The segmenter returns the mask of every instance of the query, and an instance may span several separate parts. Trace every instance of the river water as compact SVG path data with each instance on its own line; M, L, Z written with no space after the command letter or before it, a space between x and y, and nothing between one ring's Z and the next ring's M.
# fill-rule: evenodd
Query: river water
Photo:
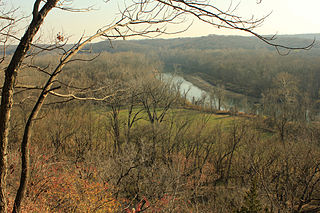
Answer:
M171 81L176 84L180 86L180 92L182 95L186 95L186 99L190 101L190 102L194 102L203 104L207 106L213 106L214 108L218 108L217 106L218 100L214 97L210 99L210 96L208 92L196 86L182 77L177 75L173 75L169 73L163 73L162 76L163 80L167 81ZM222 101L221 110L235 110L241 112L252 112L256 113L256 109L255 109L253 101L247 100L249 99L245 96L240 97L242 98L236 98L228 96L227 92Z

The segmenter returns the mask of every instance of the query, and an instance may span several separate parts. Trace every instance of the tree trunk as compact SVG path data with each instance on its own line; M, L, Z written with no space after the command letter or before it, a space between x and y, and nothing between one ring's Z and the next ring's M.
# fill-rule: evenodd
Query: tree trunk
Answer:
M53 90L59 88L51 88L53 83L55 79L69 60L83 48L83 47L94 39L115 28L119 25L116 24L102 31L100 31L95 34L76 46L74 48L63 55L60 62L50 76L45 85L30 115L29 116L28 121L25 127L24 134L21 145L21 155L22 153L21 159L22 163L21 164L21 176L19 188L16 195L13 212L21 212L21 203L24 196L26 192L26 187L28 182L29 176L29 143L31 135L31 131L34 119L36 119L37 115L41 108L48 94ZM54 6L60 0L56 0L52 1L47 1L43 8L48 4L54 2L54 5L52 5L51 10ZM39 12L41 13L43 9Z
M31 130L33 125L33 121L37 116L38 112L39 112L48 93L48 91L44 90L41 94L30 115L26 124L24 131L24 133L21 145L21 172L20 183L15 200L13 210L14 213L16 212L20 212L21 210L21 203L23 198L25 194L26 188L28 182L29 176L30 171L29 170L30 159L29 154L29 149L28 145L31 135ZM51 84L47 86L50 88Z
M32 41L39 29L42 24L45 17L48 13L56 4L59 0L48 0L41 10L39 12L39 7L41 0L37 0L34 5L33 14L33 18L27 30L24 35L21 39L19 44L5 72L5 80L3 86L1 97L0 116L0 212L7 212L7 200L6 187L7 165L7 148L8 144L9 124L11 109L12 111L14 86L18 70L19 70L21 63L30 47Z

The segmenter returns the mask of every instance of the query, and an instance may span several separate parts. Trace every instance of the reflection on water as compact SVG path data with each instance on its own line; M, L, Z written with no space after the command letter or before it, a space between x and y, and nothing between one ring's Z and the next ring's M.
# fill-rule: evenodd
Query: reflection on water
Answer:
M207 105L210 105L210 101L215 108L219 108L217 106L218 100L215 98L211 98L211 102L210 100L210 96L208 92L199 88L191 83L192 82L187 81L182 77L181 76L173 75L169 73L163 73L162 75L162 79L166 81L171 81L176 84L180 86L180 91L182 95L186 95L187 100L191 102L200 102ZM245 96L242 98L234 98L230 97L226 94L222 102L221 109L224 110L229 110L233 109L242 112L247 112L252 111L253 105L253 103L250 103Z
M207 96L207 92L201 89L194 85L190 82L185 80L183 77L179 76L174 76L168 73L163 73L162 76L164 80L170 80L174 83L180 86L180 91L182 95L186 94L186 98L190 101L191 101L194 99L198 100L199 99L200 99L203 94L206 94Z

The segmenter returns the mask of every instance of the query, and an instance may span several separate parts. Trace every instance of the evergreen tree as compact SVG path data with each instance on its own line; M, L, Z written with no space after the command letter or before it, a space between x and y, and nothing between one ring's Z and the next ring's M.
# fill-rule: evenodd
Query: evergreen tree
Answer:
M250 189L246 194L243 205L242 204L241 208L236 211L238 213L257 213L261 212L262 208L262 206L258 198L257 189L257 180L258 179L254 178L251 183L251 185Z

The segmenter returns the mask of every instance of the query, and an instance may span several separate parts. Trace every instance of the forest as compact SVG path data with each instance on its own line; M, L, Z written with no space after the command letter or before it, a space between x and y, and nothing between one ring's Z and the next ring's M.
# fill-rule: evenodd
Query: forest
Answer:
M279 69L274 70L277 80L271 79L269 84L265 81L264 111L263 115L234 114L230 112L222 112L204 105L194 105L183 97L178 85L168 79L164 81L155 70L163 71L165 67L160 59L131 51L114 53L104 52L92 61L92 54L80 54L78 60L65 67L56 84L61 86L58 93L53 92L46 102L34 126L31 153L32 166L30 176L31 181L22 210L26 212L34 211L63 212L118 212L141 208L148 212L179 212L183 211L202 212L307 212L307 209L319 209L317 198L320 192L319 159L319 148L320 127L316 118L309 120L306 116L306 107L316 106L316 100L300 94L299 75ZM25 67L19 75L13 111L12 129L9 136L10 146L9 171L14 177L18 177L19 169L19 148L23 130L28 118L28 114L39 92L37 88L32 89L22 86L28 84L36 85L45 79L47 74L32 67ZM50 54L37 57L33 62L38 67L55 66L58 57ZM300 60L291 55L283 59L291 63L281 65L298 69L294 60ZM18 178L9 180L9 192L15 192ZM80 98L64 97L58 94L72 94ZM272 60L284 60L274 55ZM248 59L247 53L238 57ZM224 60L232 59L241 61L234 57L228 57ZM187 60L191 66L193 61Z
M1 75L0 136L0 213L13 212L186 212L248 213L277 212L320 212L320 129L319 114L320 68L318 34L279 35L276 40L257 34L252 30L265 19L243 20L231 13L216 8L213 3L198 1L159 1L133 2L131 6L126 4L119 20L98 30L90 36L81 38L71 45L60 31L52 42L44 43L36 36L48 13L53 9L71 12L83 12L70 7L67 1L49 0L45 1L35 0L30 21L20 39L11 30L16 27L14 11L0 10ZM213 35L191 38L125 40L131 37L165 33L165 26L185 14L190 14L214 27L223 27L247 32L250 36L221 36ZM255 100L250 111L238 111L236 106L225 108L226 97L229 93L241 95L245 99ZM188 91L182 89L181 83L174 80L175 75L189 80L206 91L209 97L187 98ZM95 38L105 37L104 41L95 43ZM10 39L15 39L17 44L9 44Z
M253 97L260 98L263 92L270 88L274 77L281 72L286 72L295 77L301 91L308 93L314 99L318 99L319 85L319 76L318 78L320 46L317 40L312 49L308 51L292 51L287 55L280 56L278 52L271 46L264 44L254 37L209 35L195 38L163 39L120 41L114 41L112 48L108 42L101 42L91 45L86 48L96 52L104 51L111 52L136 52L143 53L152 58L156 58L160 60L162 64L162 72L169 72L178 73L181 75L189 75L198 76L213 85L223 84L226 89L238 93ZM290 46L306 46L319 36L318 34L306 34L304 35L281 35L277 37L277 42L286 44ZM289 51L284 49L279 52L285 54Z

